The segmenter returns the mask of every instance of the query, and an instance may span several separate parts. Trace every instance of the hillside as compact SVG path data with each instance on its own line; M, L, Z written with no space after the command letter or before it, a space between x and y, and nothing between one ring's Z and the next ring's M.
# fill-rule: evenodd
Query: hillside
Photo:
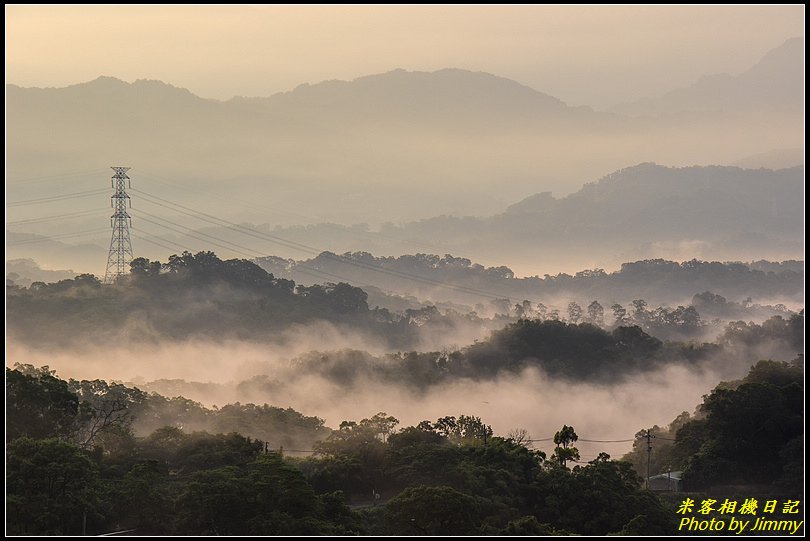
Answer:
M770 112L777 111L804 114L804 38L790 38L780 46L768 52L758 63L739 75L717 74L703 76L691 86L674 90L660 97L645 99L611 108L613 112L632 115L660 115L690 112L756 110Z

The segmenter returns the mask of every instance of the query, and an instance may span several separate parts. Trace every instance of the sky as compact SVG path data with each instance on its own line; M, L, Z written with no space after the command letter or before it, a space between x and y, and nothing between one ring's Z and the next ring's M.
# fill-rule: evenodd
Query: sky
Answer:
M206 98L228 99L234 96L266 96L304 84L333 79L347 80L400 68L425 71L454 67L502 75L559 98L569 104L602 108L691 84L703 74L723 72L734 74L747 69L765 53L791 37L804 35L804 6L392 6L88 6L5 5L6 81L23 86L66 86L108 75L128 81L145 78L162 80Z

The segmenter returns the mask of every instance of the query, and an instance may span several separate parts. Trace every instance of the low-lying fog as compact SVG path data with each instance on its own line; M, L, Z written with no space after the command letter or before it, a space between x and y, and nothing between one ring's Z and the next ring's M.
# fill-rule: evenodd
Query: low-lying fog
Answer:
M343 385L319 375L296 372L291 362L297 356L314 350L325 351L351 347L375 354L385 353L379 345L364 343L349 336L341 336L333 327L323 324L290 331L284 345L237 342L168 342L157 345L119 347L103 344L88 346L79 351L39 350L11 342L7 348L7 367L16 362L50 366L63 378L116 380L170 397L181 395L211 407L236 402L290 407L302 413L323 418L328 426L336 428L342 420L367 418L381 410L398 418L402 427L448 415L478 415L503 437L516 428L526 428L533 439L549 438L564 424L573 425L583 440L632 440L637 430L657 424L663 426L683 411L693 412L704 396L722 380L743 377L749 365L700 367L670 365L610 384L575 382L551 378L535 369L526 369L517 374L504 374L489 380L460 379L418 390L361 376ZM601 450L618 457L630 449L633 442L596 443L578 442L583 460L590 460ZM537 442L535 448L546 450L553 448L553 441Z

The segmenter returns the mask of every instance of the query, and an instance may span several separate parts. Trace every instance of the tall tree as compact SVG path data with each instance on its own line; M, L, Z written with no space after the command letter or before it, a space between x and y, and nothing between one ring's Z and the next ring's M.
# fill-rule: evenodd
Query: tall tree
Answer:
M569 317L569 322L572 324L578 324L582 318L583 312L581 307L577 303L572 301L568 305L567 309Z
M579 439L573 427L565 425L564 424L560 431L556 432L553 440L556 445L554 456L558 463L563 467L567 467L567 462L572 460L576 461L580 459L579 450L571 445Z
M625 326L628 322L627 311L621 304L615 303L611 306L614 316L614 326Z
M601 327L604 325L604 309L598 301L594 300L587 308L589 318L588 322L594 325Z

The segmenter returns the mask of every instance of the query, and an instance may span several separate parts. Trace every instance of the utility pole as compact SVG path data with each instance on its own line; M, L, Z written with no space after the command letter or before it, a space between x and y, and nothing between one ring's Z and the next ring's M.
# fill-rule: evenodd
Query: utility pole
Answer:
M648 429L645 437L647 441L647 452L648 456L647 465L647 470L646 487L649 491L650 470L651 456L652 449L652 445L651 440L656 437L652 434L650 429Z
M133 258L129 229L131 223L131 219L127 212L127 202L130 198L126 192L127 183L131 188L131 183L126 173L130 167L111 167L115 172L111 179L111 183L114 190L111 200L111 205L114 209L114 213L111 217L112 234L104 282L108 284L113 283L121 276L126 275L129 271L129 265Z

